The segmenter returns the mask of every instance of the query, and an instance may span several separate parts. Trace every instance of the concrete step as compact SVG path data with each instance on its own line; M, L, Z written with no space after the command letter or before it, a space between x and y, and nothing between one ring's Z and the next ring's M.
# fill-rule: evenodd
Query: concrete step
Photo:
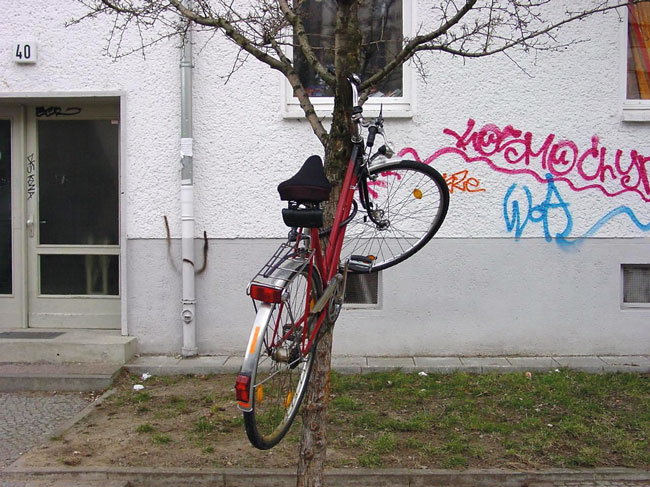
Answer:
M5 362L35 363L39 362L56 363L110 363L122 365L127 362L136 354L136 341L134 337L122 336L119 330L63 329L31 329L22 329L0 330L0 361Z
M104 390L110 387L113 381L121 369L121 364L109 363L0 363L0 392L33 391L95 391Z

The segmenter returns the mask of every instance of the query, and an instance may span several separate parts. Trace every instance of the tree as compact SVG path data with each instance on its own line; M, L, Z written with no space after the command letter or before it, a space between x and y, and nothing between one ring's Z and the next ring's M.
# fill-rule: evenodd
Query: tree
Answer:
M306 27L309 22L309 0L253 0L237 2L227 0L77 0L87 8L87 15L72 22L77 23L89 17L106 16L113 18L107 54L118 57L149 48L162 39L183 35L192 23L196 28L218 31L240 48L241 61L250 56L285 75L314 133L324 147L326 173L333 185L331 199L325 206L325 219L331 222L351 146L351 92L347 76L366 67L367 74L361 85L362 99L409 61L416 63L422 75L426 74L420 59L428 53L439 52L467 59L519 51L559 50L565 47L556 37L557 29L595 14L649 0L566 0L566 10L550 9L560 0L419 0L431 10L425 26L413 37L400 39L397 48L389 52L368 71L368 54L386 39L370 39L360 16L363 6L388 6L402 0L328 0L334 10L333 38L325 50L318 47ZM327 323L319 342L314 368L303 406L303 428L298 469L298 485L322 485L326 444L325 440L333 323ZM330 129L326 130L314 107L309 93L293 59L286 54L289 45L298 53L313 72L333 93L334 102ZM139 30L141 43L135 47L122 45L122 32L130 28ZM332 66L325 65L326 57ZM236 62L236 69L244 63Z

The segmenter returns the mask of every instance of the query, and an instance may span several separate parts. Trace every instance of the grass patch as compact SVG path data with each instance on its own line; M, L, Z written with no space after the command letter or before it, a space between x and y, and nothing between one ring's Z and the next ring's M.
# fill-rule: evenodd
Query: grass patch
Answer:
M151 424L145 423L137 426L136 431L139 433L150 433L154 431L154 427Z
M152 436L152 441L154 444L163 445L168 444L172 442L172 440L169 436L160 434L156 434Z
M591 374L562 370L535 374L529 378L524 374L496 374L474 375L463 373L421 376L396 372L351 376L333 375L332 392L338 396L333 400L332 415L345 414L344 422L354 437L358 433L377 440L365 444L365 454L359 457L359 466L371 466L386 463L386 454L402 449L436 461L436 465L446 468L458 468L470 466L497 466L514 462L530 467L551 467L621 466L647 468L650 464L650 383L648 374ZM485 453L500 460L486 462Z

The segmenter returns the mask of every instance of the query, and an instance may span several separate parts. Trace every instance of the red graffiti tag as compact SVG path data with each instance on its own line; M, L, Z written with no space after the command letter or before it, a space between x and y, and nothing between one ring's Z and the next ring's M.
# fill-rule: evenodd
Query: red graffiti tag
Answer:
M647 166L650 159L633 149L626 153L620 149L611 152L605 147L600 146L599 136L594 135L591 139L591 146L585 149L580 149L577 143L569 140L557 140L555 134L549 134L542 141L536 140L531 132L523 132L509 125L502 129L493 124L487 124L480 128L476 128L476 122L469 118L465 132L461 134L447 128L443 132L455 139L455 145L438 150L423 162L429 163L443 155L451 153L459 155L467 162L485 162L494 170L504 173L515 174L530 174L543 183L547 182L546 174L551 174L555 181L565 181L575 192L595 188L612 197L628 192L638 193L644 201L650 201L650 183Z

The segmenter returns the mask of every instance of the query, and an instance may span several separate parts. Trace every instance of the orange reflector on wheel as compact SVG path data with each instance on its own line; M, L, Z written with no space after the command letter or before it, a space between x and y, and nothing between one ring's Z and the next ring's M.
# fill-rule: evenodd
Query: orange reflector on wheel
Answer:
M250 407L250 384L251 378L246 375L241 374L237 376L236 381L235 387L236 393L236 398L242 407Z
M293 391L290 391L287 395L285 402L285 409L289 407L292 401L293 397Z
M257 404L263 402L264 398L264 394L263 385L260 384L257 388L255 394Z
M423 195L422 191L420 189L416 188L413 192L413 196L417 199L421 199Z
M282 300L282 289L271 287L264 286L259 284L252 284L250 287L250 295L253 299L261 301L268 303L280 303Z

